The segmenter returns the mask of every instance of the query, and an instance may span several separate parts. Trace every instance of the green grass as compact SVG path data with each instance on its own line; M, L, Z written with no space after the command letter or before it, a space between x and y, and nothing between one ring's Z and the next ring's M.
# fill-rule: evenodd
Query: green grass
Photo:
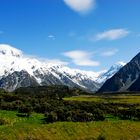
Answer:
M11 111L7 111L1 110L0 113L0 118L5 118L3 119L9 120L10 124L9 122L9 125L14 125L20 123L20 122L25 123L31 123L32 125L32 123L36 124L34 123L38 124L42 122L41 119L43 119L44 115L43 117L43 114L38 114L36 113L32 114L32 116L28 118L29 117L19 117L17 116L17 112Z
M28 117L20 117L16 116L17 112L13 111L6 111L0 110L0 118L4 119L7 123L3 125L0 125L0 140L92 140L96 140L100 137L102 137L106 139L107 140L139 140L140 138L140 122L138 121L132 121L126 120L127 121L118 120L120 119L110 115L107 115L105 121L89 122L82 123L68 122L59 122L47 124L43 124L43 121L44 115L42 114L33 113L31 117L27 118ZM68 98L65 98L65 100L84 101L91 101L103 103L101 102L125 103L140 103L140 96L136 95L126 95L128 96L123 95L120 95L116 96L84 96L80 96Z
M16 112L12 111L0 111L0 118L8 119L10 123L6 125L1 125L0 128L0 140L92 140L96 139L100 136L104 137L108 140L138 140L140 137L140 122L128 121L122 121L116 118L115 120L113 116L107 116L107 117L105 121L93 122L82 123L66 122L59 122L47 124L42 124L42 120L44 116L41 114L33 114L32 117L28 118L18 117L16 116Z
M68 98L64 98L64 100L77 101L82 101L97 102L105 102L120 103L140 103L140 95L121 95L111 96L107 96L103 95L105 96L75 96Z

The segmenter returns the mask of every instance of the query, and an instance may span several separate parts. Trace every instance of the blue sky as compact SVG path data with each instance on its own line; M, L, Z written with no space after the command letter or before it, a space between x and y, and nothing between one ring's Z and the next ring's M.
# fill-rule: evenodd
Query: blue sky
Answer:
M34 55L38 57L45 58L52 60L59 60L63 62L67 62L68 66L75 68L80 68L80 69L97 71L107 69L113 64L119 61L127 62L140 51L140 20L139 16L140 12L140 0L0 0L0 44L9 44L21 50L26 54Z

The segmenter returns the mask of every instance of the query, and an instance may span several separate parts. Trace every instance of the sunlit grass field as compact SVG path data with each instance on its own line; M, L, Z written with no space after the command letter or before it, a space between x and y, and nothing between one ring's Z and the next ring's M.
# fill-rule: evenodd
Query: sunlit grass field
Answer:
M44 116L43 114L39 114L33 113L30 118L24 117L19 117L17 116L17 112L11 111L7 111L1 110L0 113L0 118L4 118L6 122L6 124L2 125L0 125L0 140L105 140L139 140L140 138L140 121L120 120L111 116L106 116L106 117L105 121L87 122L60 122L45 124L44 123L43 118L44 120ZM128 96L122 95L118 95L116 96L83 96L79 96L75 97L65 98L65 100L87 101L102 102L125 103L140 103L140 96L136 95L126 95Z
M9 123L0 126L0 140L90 140L99 139L100 137L109 140L138 140L140 137L140 122L129 121L113 120L108 120L96 122L81 123L67 122L59 122L47 124L43 124L42 120L44 115L40 114L34 114L29 118L21 118L16 116L16 112L10 111L0 111L0 118L5 118Z
M76 96L68 98L64 98L64 100L80 101L84 101L99 102L107 102L111 103L109 102L114 103L136 103L134 104L140 103L140 95L136 94L137 95L120 95L110 96L112 95L104 96L106 95L98 96L90 96L86 95Z

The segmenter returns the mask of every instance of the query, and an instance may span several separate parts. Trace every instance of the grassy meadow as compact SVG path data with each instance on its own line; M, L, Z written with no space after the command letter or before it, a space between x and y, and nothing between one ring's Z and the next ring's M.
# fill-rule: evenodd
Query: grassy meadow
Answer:
M104 102L105 104L105 102L109 103L107 102L112 103L126 103L139 104L140 102L140 95L136 94L133 95L129 94L127 95L114 95L116 96L110 95L94 96L90 95L92 96L88 95L75 96L68 98L64 98L64 100L68 100L69 102L69 100L74 101L82 101L101 102L99 103Z
M3 125L0 126L0 140L88 140L101 139L99 138L110 140L138 140L140 137L140 122L128 121L124 121L112 119L107 119L104 121L82 123L78 122L77 123L73 122L59 122L47 124L43 124L43 115L41 114L34 114L29 118L16 117L16 112L12 111L0 111L0 118L4 118L7 122L7 124Z
M120 120L119 118L111 116L106 116L106 119L103 121L81 122L59 122L49 123L44 124L44 114L34 113L28 118L29 117L18 117L16 111L10 111L0 110L0 119L4 119L5 123L0 125L0 140L139 140L140 138L140 121L124 120ZM123 95L119 95L117 96L107 96L109 97L103 96L79 96L75 97L65 98L65 100L73 101L80 101L101 102L125 103L137 104L140 103L140 96L136 95L126 95L128 96Z

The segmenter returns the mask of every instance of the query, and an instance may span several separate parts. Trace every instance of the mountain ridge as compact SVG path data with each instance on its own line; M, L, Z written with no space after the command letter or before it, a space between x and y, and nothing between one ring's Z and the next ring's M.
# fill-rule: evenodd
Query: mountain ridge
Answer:
M1 65L0 74L0 87L2 87L9 90L8 87L12 86L10 85L6 85L6 82L9 83L8 79L16 82L16 77L19 81L23 81L22 80L20 76L17 72L21 73L25 72L28 80L27 85L29 85L30 81L32 84L32 80L40 85L56 85L54 84L61 85L66 85L70 87L77 87L83 89L87 91L97 91L100 87L102 84L107 78L107 76L104 81L103 77L102 83L97 81L103 73L99 72L88 71L84 71L77 69L73 69L61 64L54 64L46 62L43 62L33 57L26 56L22 51L8 45L3 44L1 45L0 46L0 61ZM13 83L12 85L13 85L17 84L18 86L14 86L10 88L10 92L11 91L14 90L18 87L19 87L19 83ZM118 69L114 69L114 71L118 71ZM111 76L115 73L111 73L110 76ZM26 85L25 82L23 85L27 86Z

